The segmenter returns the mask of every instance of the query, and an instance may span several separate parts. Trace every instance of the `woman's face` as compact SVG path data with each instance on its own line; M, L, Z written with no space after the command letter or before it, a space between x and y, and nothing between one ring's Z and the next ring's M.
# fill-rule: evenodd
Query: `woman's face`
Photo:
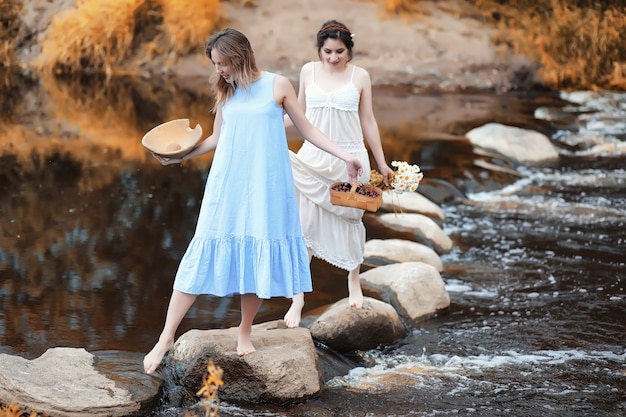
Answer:
M216 49L211 49L211 60L215 67L217 73L228 83L233 84L235 81L235 72L232 66Z
M337 39L327 38L324 43L320 49L320 58L323 63L327 63L334 67L338 67L346 65L348 63L349 59L348 49L343 42Z

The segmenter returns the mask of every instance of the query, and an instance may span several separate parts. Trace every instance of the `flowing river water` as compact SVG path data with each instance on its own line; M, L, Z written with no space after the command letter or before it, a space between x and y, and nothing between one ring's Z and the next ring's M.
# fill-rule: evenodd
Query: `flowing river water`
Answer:
M220 404L220 416L565 416L623 416L626 406L626 95L615 93L427 93L399 87L375 89L376 111L388 159L419 163L426 175L420 191L441 206L446 216L441 226L454 242L453 251L442 255L444 281L452 303L447 311L412 325L409 335L395 345L346 357L332 357L321 349L319 354L346 366L346 374L329 378L319 397L294 406ZM211 157L183 166L162 167L138 144L144 131L165 120L187 116L210 132L207 96L185 92L174 86L123 83L118 86L21 82L5 92L10 102L2 108L0 158L0 352L34 358L56 346L82 347L91 352L136 352L138 359L153 345L161 329L176 267L192 234ZM514 168L502 157L473 148L463 134L489 121L539 130L549 136L560 155L558 163ZM238 299L200 297L179 330L236 327L239 318ZM315 292L307 297L306 315L347 296L344 273L315 260L312 266ZM282 318L289 301L278 299L263 303L257 322ZM365 217L369 238L391 238L399 235L378 225L375 212ZM178 416L189 410L167 399L154 416ZM295 132L290 132L292 149L300 144Z

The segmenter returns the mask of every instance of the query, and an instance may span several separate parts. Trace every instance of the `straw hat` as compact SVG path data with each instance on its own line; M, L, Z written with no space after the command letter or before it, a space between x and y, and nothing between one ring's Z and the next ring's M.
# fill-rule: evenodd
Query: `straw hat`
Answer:
M164 157L175 158L179 158L192 151L200 140L202 135L202 127L198 124L192 129L189 125L189 119L177 119L166 122L155 127L145 134L142 140L142 145L152 152Z

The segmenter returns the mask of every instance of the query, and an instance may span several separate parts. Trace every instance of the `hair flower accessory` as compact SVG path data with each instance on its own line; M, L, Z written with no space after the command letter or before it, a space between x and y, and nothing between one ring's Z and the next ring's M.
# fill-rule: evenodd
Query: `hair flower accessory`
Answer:
M354 33L351 33L350 36L352 39L356 36L355 35Z

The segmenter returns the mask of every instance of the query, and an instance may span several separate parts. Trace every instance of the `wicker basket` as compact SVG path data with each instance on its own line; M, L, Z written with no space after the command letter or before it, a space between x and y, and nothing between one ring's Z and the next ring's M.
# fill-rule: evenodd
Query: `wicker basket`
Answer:
M372 185L367 185L359 184L355 186L351 186L349 183L341 182L335 182L330 187L330 200L331 204L335 205L358 208L364 210L375 212L379 209L382 204L382 190L379 188ZM364 189L376 195L374 196L367 196L356 192L357 189ZM334 189L343 186L351 187L349 191L341 191Z

